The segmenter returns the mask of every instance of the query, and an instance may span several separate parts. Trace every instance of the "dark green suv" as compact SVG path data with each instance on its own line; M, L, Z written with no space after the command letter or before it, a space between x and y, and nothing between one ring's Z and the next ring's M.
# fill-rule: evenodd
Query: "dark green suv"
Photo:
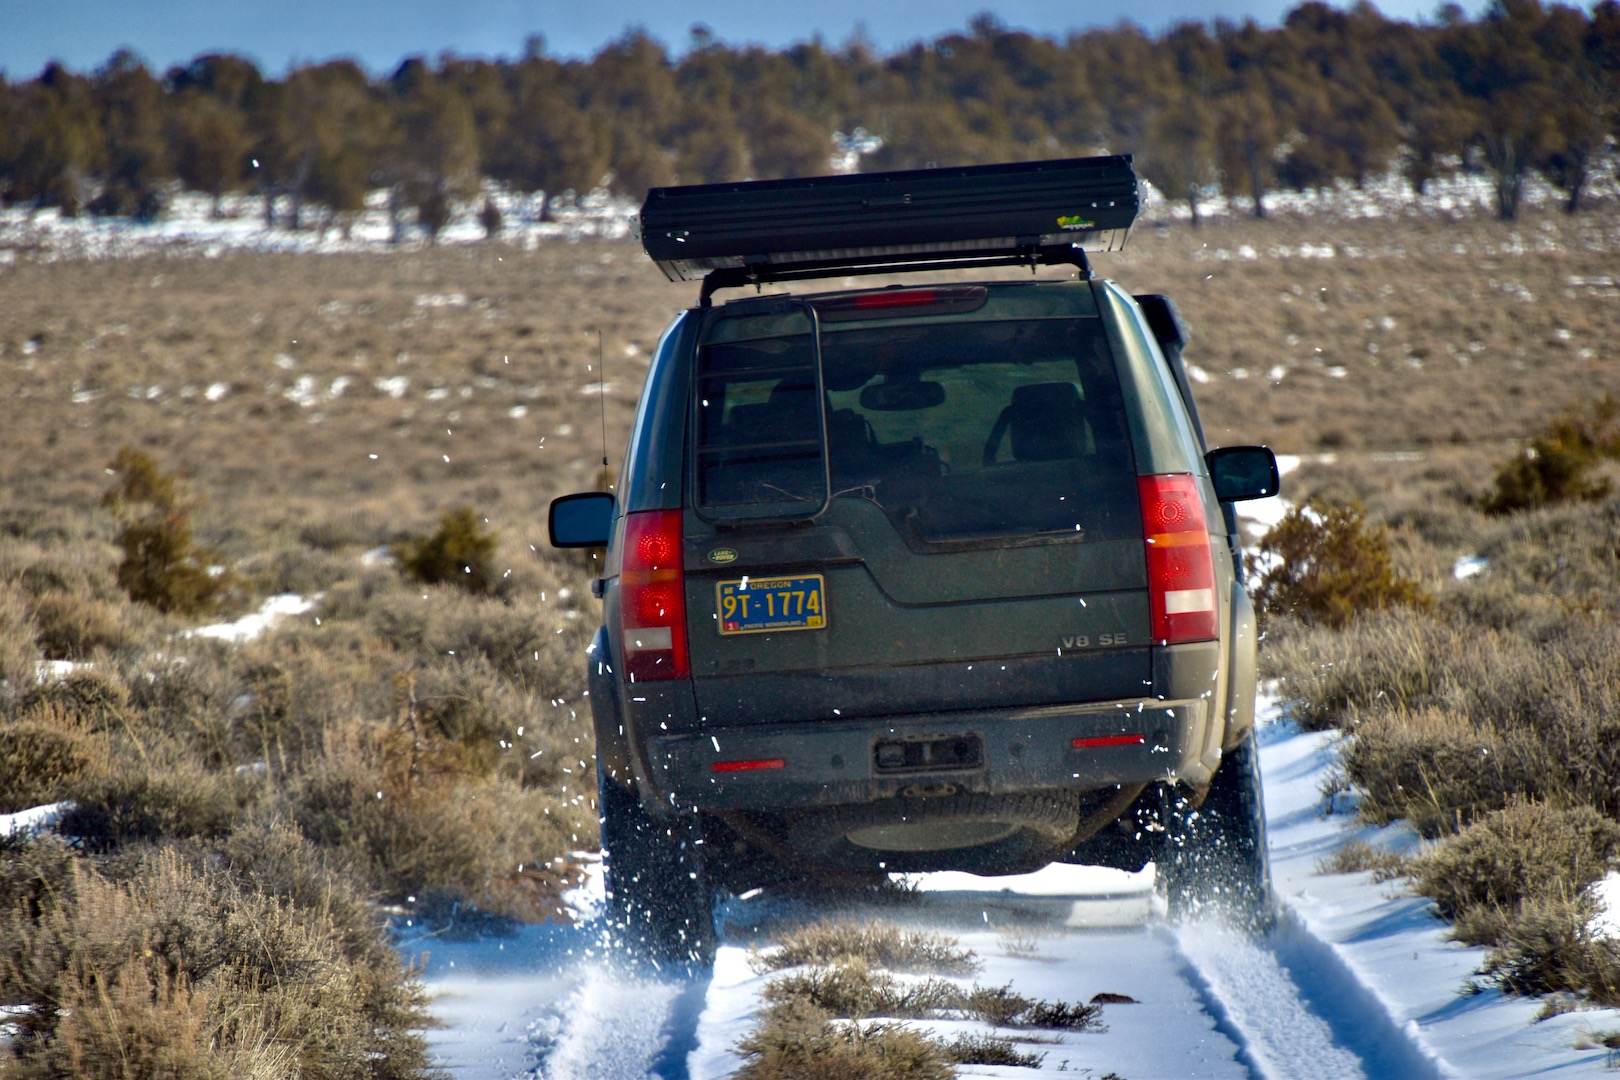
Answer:
M654 190L642 212L643 243L672 277L706 276L699 305L676 316L657 348L631 435L617 496L583 492L552 504L553 544L605 547L604 621L589 654L608 889L616 915L651 952L705 958L713 943L712 895L779 876L867 879L896 871L1023 872L1060 859L1135 868L1155 860L1172 898L1229 894L1252 914L1270 906L1253 736L1256 638L1231 502L1276 494L1276 460L1260 446L1207 450L1180 358L1188 334L1172 303L1092 277L1083 245L1118 247L1136 210L1136 181L1126 157ZM923 277L921 283L830 291L765 291L763 286L878 271ZM1069 280L986 276L987 267L1073 265ZM719 305L712 294L742 284L761 290Z

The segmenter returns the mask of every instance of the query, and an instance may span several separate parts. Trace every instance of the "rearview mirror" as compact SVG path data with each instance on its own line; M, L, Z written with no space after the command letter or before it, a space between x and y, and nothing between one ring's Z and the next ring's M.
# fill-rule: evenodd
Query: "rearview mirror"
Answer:
M940 383L917 380L908 380L893 382L887 381L867 386L860 393L861 408L871 411L911 411L935 407L943 403L946 396L944 386Z
M1250 500L1275 496L1280 491L1280 478L1275 457L1269 448L1257 446L1220 447L1205 455L1219 502L1226 503Z
M564 548L606 547L611 536L616 502L612 494L600 492L587 492L567 495L554 500L550 505L548 519L549 540L553 547Z

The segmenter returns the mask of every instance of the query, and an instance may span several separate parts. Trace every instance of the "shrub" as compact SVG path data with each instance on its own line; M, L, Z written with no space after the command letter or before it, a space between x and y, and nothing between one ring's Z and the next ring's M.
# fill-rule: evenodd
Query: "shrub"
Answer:
M1026 998L1007 986L966 988L940 977L906 981L869 965L867 957L889 951L904 961L940 964L961 971L978 960L947 937L929 934L905 934L888 927L868 936L859 928L821 925L794 933L779 951L753 957L755 970L773 969L785 955L818 956L832 959L773 978L762 992L768 1007L760 1024L738 1044L747 1063L737 1076L758 1078L891 1077L901 1078L950 1076L949 1063L1038 1066L1042 1057L1016 1052L1008 1039L963 1034L950 1043L891 1022L897 1019L967 1018L995 1026L1078 1030L1100 1029L1101 1005L1056 1003Z
M93 730L107 730L127 727L132 719L129 690L116 674L99 668L79 667L62 678L46 678L18 696L18 716L42 713L47 710L52 718L59 717Z
M218 846L217 854L244 886L290 903L295 911L320 912L346 956L386 969L398 961L386 938L387 916L356 887L354 874L344 865L340 853L318 850L289 819L278 817L240 822Z
M763 992L764 1000L774 1003L802 1000L835 1016L856 1019L874 1017L917 1019L930 1017L958 1008L966 1000L963 991L953 983L937 978L902 982L886 971L871 968L863 960L853 959L826 966L815 966L794 971L771 980Z
M403 729L355 721L337 725L327 733L327 755L308 769L289 794L289 811L313 841L353 868L391 900L437 892L471 900L497 911L520 900L522 890L508 876L519 866L531 870L555 856L589 843L596 833L595 817L582 789L573 796L524 788L506 777L484 778L469 770L465 760L450 744L426 734L418 739Z
M1586 806L1560 808L1516 798L1503 809L1485 815L1448 842L1416 860L1412 872L1419 891L1433 899L1441 916L1453 920L1474 907L1513 912L1521 903L1577 894L1604 876L1620 851L1620 825Z
M1054 1002L1029 998L1012 990L1010 986L986 987L975 985L962 996L955 1007L956 1011L994 1026L1003 1027L1078 1030L1095 1030L1101 1027L1102 1006L1095 1004Z
M955 1074L938 1041L903 1025L891 1023L835 1024L826 1011L799 1000L770 1008L760 1023L738 1043L745 1064L734 1074L737 1080L950 1080Z
M13 723L0 723L0 813L14 812L66 798L101 755L83 734L65 724L32 719Z
M202 1077L303 1075L345 1080L385 1080L422 1074L427 1064L424 1042L414 1030L424 1023L422 998L397 957L385 949L350 952L325 911L299 907L243 882L205 856L189 860L173 850L151 853L130 864L125 878L115 879L46 845L35 863L58 883L54 888L35 886L14 902L0 905L0 999L30 1008L15 1019L25 1034L9 1048L23 1075L107 1078L133 1076Z
M101 651L114 649L124 641L121 612L111 605L94 598L51 589L32 603L32 614L36 629L36 639L47 659L84 660Z
M955 1064L975 1064L998 1065L1039 1069L1046 1055L1027 1053L1017 1050L1010 1039L994 1036L961 1034L944 1047L945 1056Z
M1606 497L1611 489L1607 480L1591 478L1589 474L1602 460L1620 455L1620 401L1607 394L1586 413L1574 408L1556 418L1544 431L1532 437L1525 448L1498 468L1492 487L1483 500L1483 508L1491 514L1506 514L1574 500L1593 501Z
M1250 559L1251 572L1258 576L1253 598L1262 621L1277 614L1289 614L1305 622L1342 627L1364 612L1395 606L1427 609L1433 600L1417 582L1396 574L1386 530L1367 526L1360 504L1338 504L1314 499L1289 511L1265 536Z
M1277 679L1291 703L1289 715L1308 731L1348 726L1356 712L1382 707L1419 707L1440 699L1454 659L1487 649L1494 639L1486 635L1469 642L1464 635L1449 626L1402 611L1375 612L1341 629L1303 624L1290 616L1269 622L1260 662L1266 676Z
M494 534L485 530L478 517L470 507L460 507L446 512L441 516L438 528L432 535L411 537L392 545L391 550L406 578L426 584L452 584L470 593L484 595L493 593L500 582L492 561L499 541Z
M88 771L69 791L73 805L62 815L61 831L79 838L88 851L108 852L134 842L153 842L225 835L256 795L249 776L209 770L183 754L173 761L165 761L162 754L144 750L140 754L114 761L109 768Z
M1405 817L1423 836L1434 837L1456 832L1473 821L1505 805L1511 792L1547 792L1554 782L1538 772L1543 756L1532 732L1500 734L1447 709L1400 709L1369 714L1358 721L1353 738L1343 752L1345 774L1363 793L1359 811L1365 819L1380 825Z
M1374 881L1382 882L1396 879L1405 875L1408 867L1408 859L1397 852L1379 849L1362 840L1351 840L1334 851L1332 855L1319 861L1317 865L1318 872L1324 874L1345 874L1370 872Z
M117 541L124 554L117 571L118 583L132 599L171 614L194 615L215 607L231 583L220 567L216 550L194 544L189 518L192 506L182 500L178 477L161 473L151 457L126 445L108 466L118 476L115 486L103 496L103 505L121 520Z
M29 685L36 679L41 655L36 640L34 627L30 619L30 605L20 589L8 581L0 580L0 685L0 689L14 693L16 688Z
M1530 995L1575 991L1597 1005L1612 1006L1620 1004L1620 941L1598 935L1592 926L1598 913L1596 901L1585 891L1576 894L1545 897L1526 901L1502 920L1495 939L1500 943L1489 953L1483 972L1506 992Z
M833 923L824 921L796 929L770 951L751 955L750 966L761 973L808 965L826 965L857 960L873 966L897 970L963 975L975 972L983 965L972 952L963 948L952 938L933 932L904 930L890 923Z

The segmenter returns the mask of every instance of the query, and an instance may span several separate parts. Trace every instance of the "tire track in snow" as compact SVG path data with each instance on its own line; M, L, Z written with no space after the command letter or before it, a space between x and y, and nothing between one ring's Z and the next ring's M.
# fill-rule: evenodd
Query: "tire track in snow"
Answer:
M1304 1065L1315 1080L1440 1080L1447 1075L1398 1025L1327 944L1315 939L1286 912L1273 930L1259 940L1211 920L1175 926L1170 933L1188 965L1188 978L1203 985L1207 1007L1229 1035L1239 1041L1250 1068L1263 1080L1286 1080L1299 1076Z
M606 967L589 968L575 991L559 1002L546 1031L531 1031L532 1041L551 1044L541 1050L542 1064L534 1075L541 1080L608 1080L652 1077L658 1080L687 1080L687 1059L693 1047L697 1022L705 1003L709 977L638 977Z

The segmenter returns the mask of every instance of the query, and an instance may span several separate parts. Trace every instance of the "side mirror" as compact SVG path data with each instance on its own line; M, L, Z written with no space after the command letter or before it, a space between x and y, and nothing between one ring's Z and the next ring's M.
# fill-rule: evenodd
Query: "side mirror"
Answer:
M1213 449L1205 456L1219 502L1227 503L1271 497L1280 491L1280 477L1275 456L1269 448L1256 446L1237 446Z
M611 537L616 504L613 494L598 492L585 492L563 496L552 501L549 508L548 525L550 544L558 548L581 548L606 547Z

